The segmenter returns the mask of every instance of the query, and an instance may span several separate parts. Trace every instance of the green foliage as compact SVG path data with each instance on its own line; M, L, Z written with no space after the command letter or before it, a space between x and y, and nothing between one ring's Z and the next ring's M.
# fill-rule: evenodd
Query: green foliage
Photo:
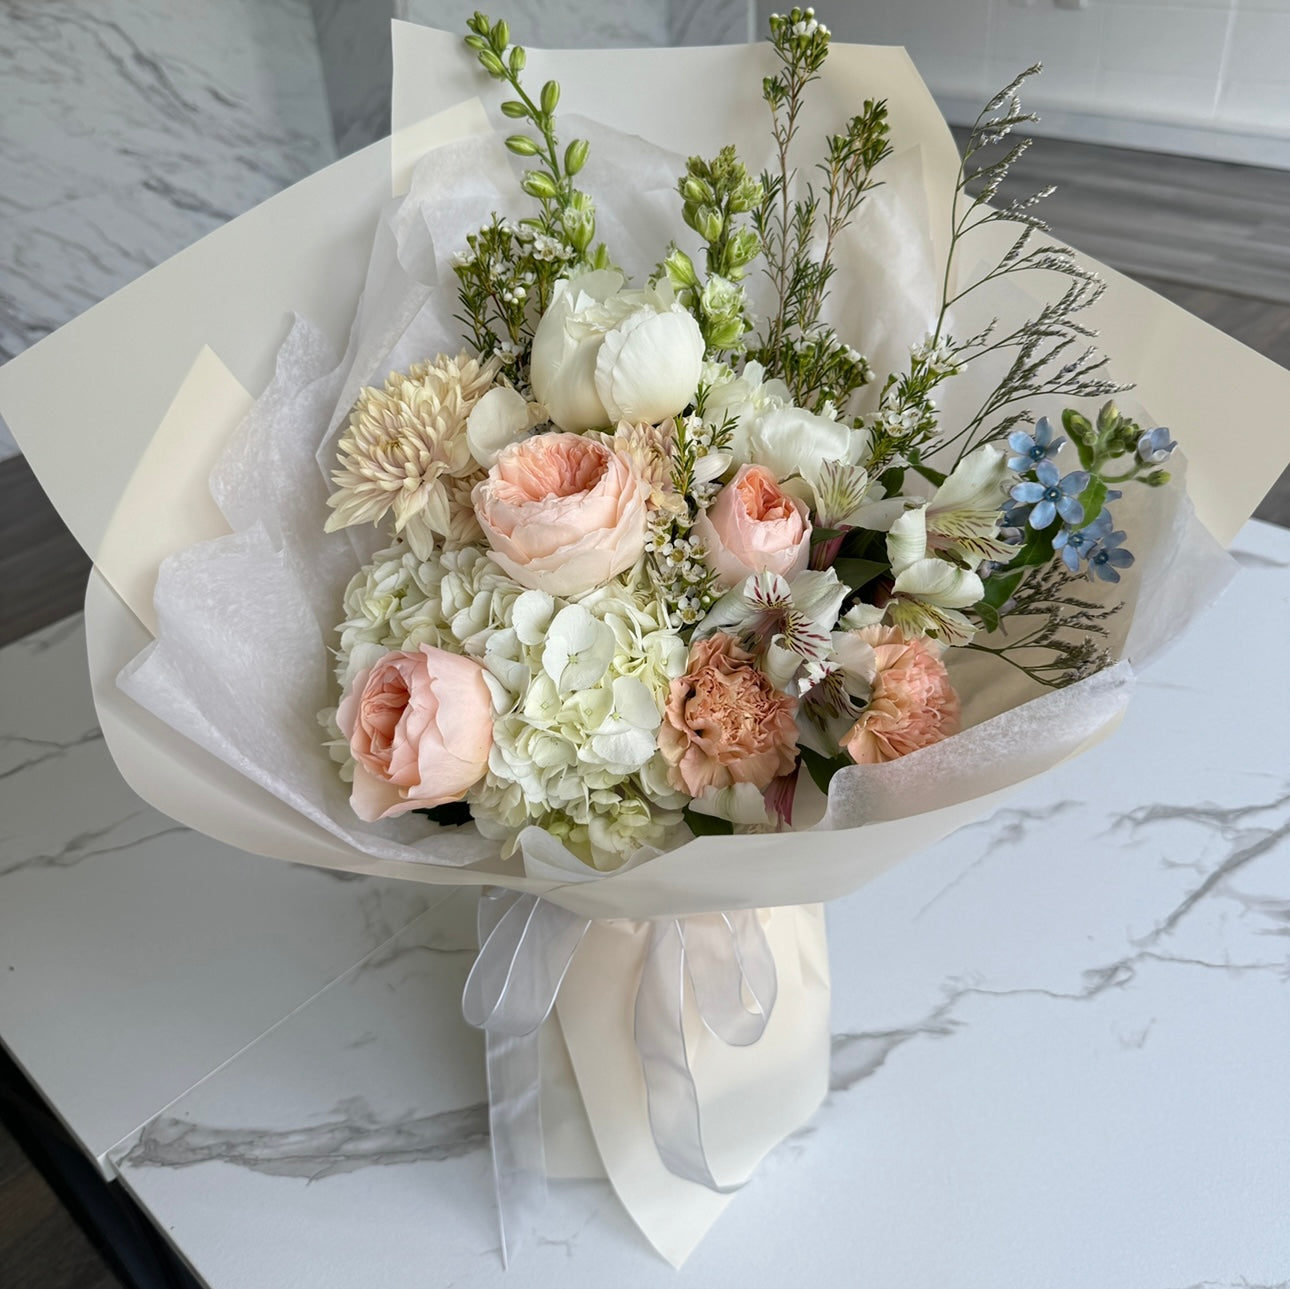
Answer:
M816 79L828 55L829 31L814 20L813 11L795 8L786 16L771 16L771 43L780 64L779 72L763 80L763 97L770 108L779 169L761 175L762 199L752 218L767 260L766 271L776 292L776 306L757 345L749 353L772 375L785 379L797 404L815 410L829 404L839 408L873 376L867 361L819 320L834 272L833 253L836 241L875 182L873 171L890 152L886 103L870 100L841 133L827 136L825 158L816 167L823 176L821 193L809 183L800 199L791 197L796 171L789 161L807 86ZM817 236L823 241L818 257L813 248Z
M539 213L514 225L494 215L490 223L467 239L470 250L456 264L462 313L458 315L482 357L500 356L512 384L522 385L536 320L549 304L554 283L574 270L608 266L608 255L602 244L592 249L595 233L594 202L572 183L587 161L589 145L586 139L574 139L560 152L553 117L561 95L558 83L548 80L534 101L521 84L527 55L521 46L511 46L508 24L477 11L468 21L465 41L489 76L507 84L516 97L503 100L500 111L510 120L526 122L532 129L507 136L504 146L516 156L535 159L536 165L522 174L521 188L539 203Z
M696 837L712 835L732 835L734 828L733 823L726 819L694 811L686 806L682 812L685 823Z
M434 807L417 809L412 812L424 816L440 826L460 827L473 821L473 816L469 805L463 801L456 801Z
M836 757L826 757L802 745L799 750L802 765L805 767L818 788L827 795L832 777L839 771L854 764L850 757L843 754Z

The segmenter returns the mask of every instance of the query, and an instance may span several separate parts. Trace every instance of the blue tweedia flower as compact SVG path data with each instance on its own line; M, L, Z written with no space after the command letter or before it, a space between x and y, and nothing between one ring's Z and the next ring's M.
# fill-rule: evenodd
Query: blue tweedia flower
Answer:
M1028 471L1042 461L1053 458L1066 440L1062 436L1054 439L1051 424L1045 416L1036 423L1033 436L1021 430L1013 431L1006 441L1015 454L1006 461L1009 469L1020 472Z
M1122 530L1111 533L1101 540L1088 554L1088 570L1102 580L1112 582L1120 582L1119 569L1129 567L1134 563L1135 557L1120 546L1126 535Z
M1030 526L1036 530L1048 528L1058 514L1070 526L1080 525L1084 517L1083 508L1077 498L1089 486L1090 476L1086 471L1073 471L1060 479L1056 465L1044 459L1033 469L1038 481L1022 481L1011 489L1010 497L1024 505L1033 505L1028 520Z
M1112 518L1108 510L1103 509L1095 521L1082 528L1063 528L1054 536L1053 549L1060 552L1065 565L1072 573L1079 572L1080 559L1088 559L1098 542L1110 535L1112 528Z
M1170 431L1165 427L1157 427L1141 435L1137 443L1137 455L1145 465L1158 465L1166 460L1177 444L1169 438Z

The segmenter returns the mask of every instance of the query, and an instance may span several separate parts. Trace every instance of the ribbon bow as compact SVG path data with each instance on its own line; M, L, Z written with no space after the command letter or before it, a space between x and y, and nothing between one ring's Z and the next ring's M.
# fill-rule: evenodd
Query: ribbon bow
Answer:
M541 1122L539 1030L550 1014L568 969L592 922L538 897L494 888L481 895L478 917L480 952L463 990L463 1013L468 1023L485 1031L491 1141L503 1256L507 1264L545 1205L547 1181ZM761 1039L775 1004L778 983L773 957L755 911L654 920L634 1004L634 1032L646 1088L651 1132L662 1162L674 1174L723 1194L739 1188L717 1183L704 1148L700 1107L683 1028L685 985L688 978L702 1022L716 1037L731 1046L749 1046Z

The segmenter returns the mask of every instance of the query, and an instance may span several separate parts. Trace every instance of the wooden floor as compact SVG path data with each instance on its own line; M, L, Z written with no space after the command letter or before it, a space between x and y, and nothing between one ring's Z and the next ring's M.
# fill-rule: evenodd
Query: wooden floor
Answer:
M1004 196L1056 183L1060 187L1045 209L1056 235L1130 275L1284 366L1290 367L1290 173L1050 140L1039 140ZM0 462L0 643L11 641L79 609L89 565L49 506L24 461ZM0 1128L0 1289L108 1289L117 1283L10 1138ZM1290 527L1290 475L1287 471L1259 510L1259 517Z

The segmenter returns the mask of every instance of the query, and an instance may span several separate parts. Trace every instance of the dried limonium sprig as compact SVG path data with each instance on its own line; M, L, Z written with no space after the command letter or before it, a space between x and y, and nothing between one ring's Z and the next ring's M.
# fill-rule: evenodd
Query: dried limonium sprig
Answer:
M1032 209L1054 190L1048 187L995 209L988 204L1032 142L1028 137L1012 142L996 160L982 159L982 152L1011 138L1014 130L1039 118L1022 109L1018 90L1042 68L1037 64L1022 72L987 103L970 131L957 178L939 312L929 344L944 355L939 378L932 380L915 355L907 372L889 376L873 426L876 438L874 467L907 463L917 465L924 450L958 445L954 465L977 447L1005 437L1017 424L1035 420L1025 401L1041 398L1103 398L1130 387L1105 376L1106 359L1089 341L1097 334L1077 316L1096 302L1105 287L1099 276L1080 265L1070 247L1045 241L1033 246L1034 235L1051 233L1049 227ZM1062 295L1006 334L998 334L997 318L968 339L957 339L948 332L949 311L973 293L1012 274L1038 270L1059 273L1070 280ZM947 438L941 439L932 388L973 361L992 354L1008 356L1008 367L977 410ZM1013 241L992 267L951 292L952 273L965 236L992 222L1019 225Z

